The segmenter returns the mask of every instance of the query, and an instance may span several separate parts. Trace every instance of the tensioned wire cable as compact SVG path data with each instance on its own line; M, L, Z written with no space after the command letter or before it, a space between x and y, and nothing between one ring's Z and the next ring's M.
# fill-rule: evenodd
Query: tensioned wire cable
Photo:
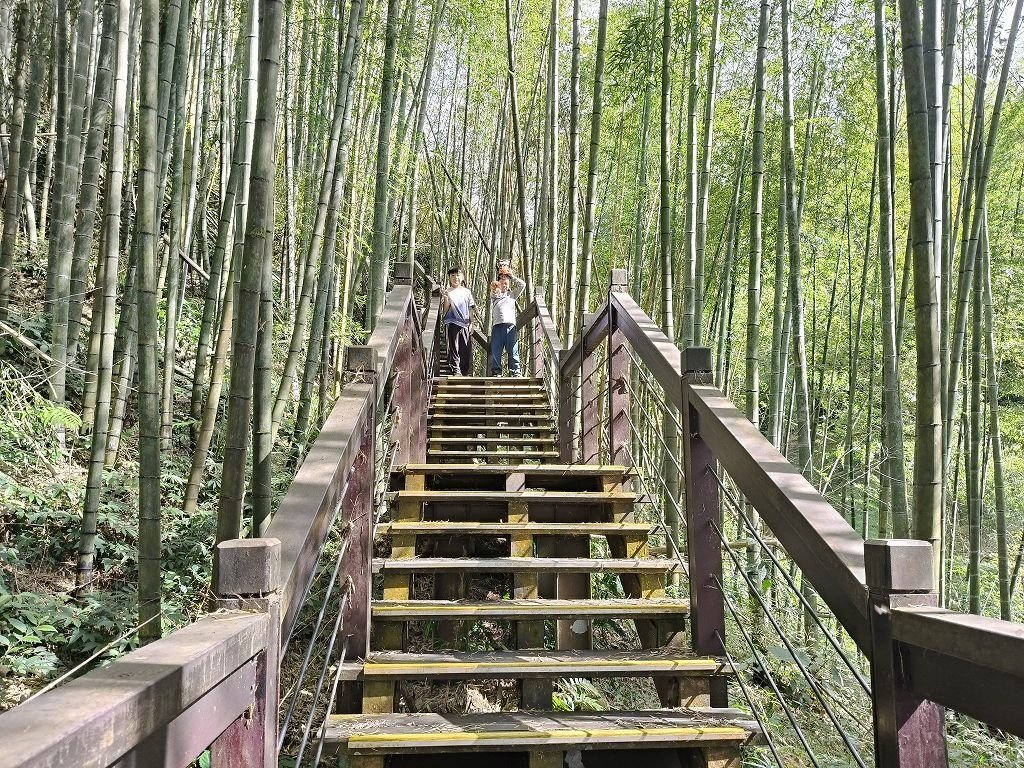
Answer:
M831 722L836 729L851 755L860 768L867 768L849 736L826 701L817 681L799 658L794 647L774 615L768 608L763 598L755 587L752 580L740 563L734 551L730 546L719 525L713 519L710 524L722 541L723 549L729 556L740 575L759 604L789 653ZM716 576L720 588L725 595L725 587Z
M786 699L782 694L768 664L756 646L753 640L744 627L737 610L719 578L713 575L725 599L724 603L730 612L737 627L740 631L754 659L763 671L785 714L796 734L800 742L815 768L821 767L806 737ZM752 699L747 698L748 703L753 707Z
M316 686L316 690L312 696L309 716L306 721L295 765L300 765L309 739L327 672L330 666L330 661L336 641L340 632L346 608L353 590L353 583L351 577L348 577L340 599L336 619ZM333 699L326 702L326 712L329 713Z
M808 614L812 617L830 644L840 656L865 692L870 696L871 692L870 686L839 644L838 640L831 634L788 572L779 561L772 550L754 528L750 519L742 510L740 505L718 475L712 471L713 475L733 510L741 517L748 530L772 561L775 567L783 576L788 585Z
M764 721L737 669L735 661L728 650L720 633L716 628L715 635L722 647L726 659L730 666L734 678L740 686L743 697L748 703L772 754L779 768L784 768L781 758L770 735L769 729L765 727Z
M293 686L293 692L290 696L290 704L281 724L277 747L279 752L283 744L292 717L296 708L300 691L310 665L312 655L323 626L327 608L339 574L344 555L347 551L350 539L347 534L341 545L327 589L314 626L312 635L307 646L298 676ZM282 651L282 657L287 649L287 645Z

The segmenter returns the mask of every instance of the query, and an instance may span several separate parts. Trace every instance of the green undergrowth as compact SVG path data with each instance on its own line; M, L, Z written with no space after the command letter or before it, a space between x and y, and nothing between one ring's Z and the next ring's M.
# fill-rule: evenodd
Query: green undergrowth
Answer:
M105 472L103 498L98 514L94 589L86 594L75 591L75 572L85 490L89 440L78 436L80 421L70 409L55 406L37 390L38 377L0 357L0 710L9 708L94 655L88 666L105 663L136 648L138 556L138 480L136 423L127 423L117 463ZM165 634L198 618L208 607L217 492L220 479L220 463L209 461L199 509L189 516L181 510L191 459L188 449L188 422L175 425L174 449L163 457L162 563L163 599L162 629ZM282 466L275 479L276 490L284 491L292 471ZM60 426L67 432L63 448L58 437Z

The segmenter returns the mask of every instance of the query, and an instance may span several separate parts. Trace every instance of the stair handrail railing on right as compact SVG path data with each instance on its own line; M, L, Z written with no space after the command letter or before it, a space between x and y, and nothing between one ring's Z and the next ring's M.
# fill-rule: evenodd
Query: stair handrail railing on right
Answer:
M535 289L533 300L517 317L517 330L521 332L525 328L530 327L529 337L525 339L528 343L529 354L528 363L530 373L534 376L542 379L547 393L552 412L556 411L558 403L558 367L563 345L545 299L545 287L537 285Z
M630 353L640 359L681 415L693 648L696 653L724 654L725 610L722 592L722 535L717 519L720 510L719 463L871 663L876 764L884 768L946 764L944 706L1019 736L1024 735L1024 625L940 609L932 572L932 551L929 543L909 540L865 540L712 382L711 350L701 347L680 351L629 294L625 270L612 270L608 300L587 320L575 345L561 353L559 426L562 451L572 454L574 433L561 431L574 418L569 395L574 377L584 376L594 352L608 338L608 408L602 424L588 424L597 414L582 412L581 442L596 440L596 431L606 430L609 455L628 457L631 434L625 415ZM595 446L579 446L585 461L598 461Z

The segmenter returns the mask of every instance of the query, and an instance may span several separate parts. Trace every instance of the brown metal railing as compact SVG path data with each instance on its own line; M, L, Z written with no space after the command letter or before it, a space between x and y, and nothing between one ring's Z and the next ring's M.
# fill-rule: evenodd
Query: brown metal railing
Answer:
M403 431L394 463L424 460L426 441L425 408L436 314L435 301L422 315L414 299L412 264L395 264L395 283L373 334L365 346L348 348L348 381L300 467L264 538L227 541L218 546L217 611L155 642L0 715L0 768L40 768L66 766L105 768L114 765L187 766L208 748L215 768L277 766L278 697L281 651L294 629L328 535L340 517L347 539L342 567L349 593L345 601L344 646L347 658L364 657L368 649L375 430L387 392L390 396L392 423ZM342 710L354 697L343 689L337 699Z

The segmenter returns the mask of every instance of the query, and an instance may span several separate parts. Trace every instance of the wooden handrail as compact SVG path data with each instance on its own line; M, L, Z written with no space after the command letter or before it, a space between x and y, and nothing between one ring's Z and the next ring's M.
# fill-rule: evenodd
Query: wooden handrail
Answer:
M912 692L921 698L931 700L1024 738L1024 636L1024 625L976 615L957 613L940 608L907 606L892 609L890 614L892 637L898 644L904 675Z
M870 655L870 642L864 560L864 540L811 484L715 386L683 384L685 400L697 411L701 436L708 444L719 462L746 498L764 519L789 555L809 580L865 654Z
M905 765L901 755L913 753L913 764L941 764L944 754L942 706L949 707L1022 737L1024 731L1024 625L934 608L937 596L930 580L930 548L917 541L866 542L818 491L709 380L710 370L694 361L707 356L687 353L686 362L699 369L689 373L678 349L625 290L624 273L613 277L608 302L589 318L576 343L562 355L559 378L563 385L582 370L587 359L608 334L627 344L660 385L668 402L682 410L687 473L701 473L688 478L687 516L697 521L696 507L718 508L719 490L716 463L733 479L744 498L753 506L871 663L876 701L875 723L879 765ZM711 561L696 575L706 589L717 566ZM698 599L693 617L695 636L703 620ZM698 527L687 539L708 536ZM872 553L873 565L867 567L866 551ZM700 546L719 546L709 540Z
M72 764L80 768L105 768L121 760L138 765L187 765L252 705L257 676L257 659L267 648L268 638L275 637L269 614L234 611L209 615L111 663L0 715L0 768L63 768Z
M301 598L306 592L314 574L322 545L330 530L368 422L373 416L376 399L375 383L353 383L346 385L289 487L266 532L267 538L277 538L282 542L281 565L282 591L282 639L286 640L290 635L301 607Z

